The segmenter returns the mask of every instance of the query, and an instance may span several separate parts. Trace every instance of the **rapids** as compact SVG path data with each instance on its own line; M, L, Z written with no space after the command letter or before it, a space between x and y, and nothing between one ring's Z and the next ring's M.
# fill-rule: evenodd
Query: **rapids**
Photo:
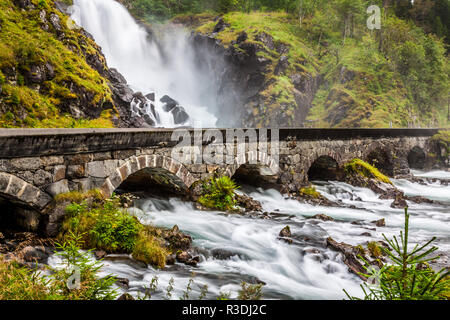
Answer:
M208 297L213 299L221 293L229 293L236 299L241 281L253 282L257 279L264 282L263 295L264 299L343 299L345 295L342 289L346 289L350 294L359 296L363 293L360 288L361 280L355 275L347 271L347 267L342 261L342 255L325 247L324 240L328 237L354 245L382 239L383 233L390 237L399 233L403 226L403 210L390 208L391 200L380 200L371 190L337 182L315 182L317 190L328 199L341 202L354 208L313 206L289 199L274 190L263 190L245 186L242 191L262 203L263 210L269 213L269 219L263 214L241 215L229 215L219 212L196 211L191 203L175 198L163 199L150 196L140 199L131 211L144 223L150 223L156 226L171 227L176 224L182 231L191 235L194 239L193 246L198 248L202 261L195 267L177 263L162 270L156 270L151 267L144 268L125 256L118 256L104 261L103 274L111 273L130 280L129 293L135 296L142 293L154 277L158 277L158 291L153 295L152 299L166 299L165 292L171 278L175 279L172 300L182 296L190 278L194 279L190 298L195 299L199 296L202 286L208 285ZM418 193L425 197L436 198L446 203L442 205L410 204L410 240L412 244L428 240L434 236L438 238L435 244L444 255L441 261L442 266L449 266L450 235L450 187L437 187L433 184L423 185L402 180L393 180L397 187L412 195ZM288 224L295 240L291 245L277 239L280 230ZM223 260L211 255L213 249L221 249L232 253L232 257ZM335 221L323 221L310 218L319 213L333 217ZM386 219L386 227L376 227L370 221ZM52 257L52 263L57 263L57 257ZM352 224L356 220L359 224Z

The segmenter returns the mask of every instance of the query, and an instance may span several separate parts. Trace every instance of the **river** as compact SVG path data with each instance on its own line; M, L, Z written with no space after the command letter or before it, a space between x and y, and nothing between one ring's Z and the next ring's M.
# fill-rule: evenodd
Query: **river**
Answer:
M342 207L313 206L291 199L287 199L277 191L243 187L241 191L260 201L266 213L245 215L227 214L220 212L195 210L193 204L177 198L164 198L148 196L137 201L135 207L130 210L144 223L162 227L179 226L180 230L191 235L194 239L193 246L199 249L201 262L195 267L177 263L162 270L141 266L127 256L111 255L103 262L102 275L110 274L129 279L129 293L137 297L147 288L154 277L158 276L158 288L152 299L166 299L166 289L173 277L172 299L180 299L191 277L194 281L190 298L197 299L204 285L209 286L206 298L213 299L222 293L229 293L231 298L236 298L242 281L251 282L264 282L263 299L345 299L344 289L354 296L361 296L361 279L349 272L342 255L326 247L325 240L329 236L338 241L356 245L383 239L382 234L392 237L402 229L404 220L404 210L390 208L391 200L382 200L369 189L355 187L339 182L315 182L317 190L329 200L342 202ZM412 244L429 240L435 235L439 253L444 255L440 262L441 267L450 265L450 186L444 186L437 182L431 182L424 185L403 180L393 180L395 185L409 195L418 195L440 201L442 205L418 204L409 203L410 223L410 240ZM294 240L292 245L278 239L279 231L286 226L290 227ZM310 218L317 214L326 214L336 221L324 221ZM219 248L233 256L224 259L212 254ZM386 227L377 227L371 222L384 218L386 222ZM438 172L413 172L424 177L434 177ZM53 256L49 263L55 265L59 260Z

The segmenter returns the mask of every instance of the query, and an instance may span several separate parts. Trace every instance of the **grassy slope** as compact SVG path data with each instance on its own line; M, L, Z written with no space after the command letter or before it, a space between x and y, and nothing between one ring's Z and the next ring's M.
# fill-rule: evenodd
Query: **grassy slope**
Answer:
M34 9L22 10L14 4L12 0L0 0L0 19L1 23L0 38L0 83L2 90L0 97L0 127L112 127L111 112L105 110L98 119L83 119L75 120L69 115L61 113L59 107L63 101L69 101L78 97L68 88L69 84L73 84L92 93L93 98L88 107L99 108L106 102L112 102L111 93L105 79L87 64L83 52L87 54L94 54L99 49L95 43L75 30L71 30L66 26L67 17L55 9L52 0L33 0ZM39 91L24 85L23 75L19 74L16 81L7 81L1 70L13 67L20 72L27 69L34 63L44 63L49 61L55 69L55 78L43 83ZM63 40L58 39L55 31L49 22L50 31L43 31L39 17L40 10L45 10L47 14L47 21L51 13L58 14L64 34Z
M394 70L392 60L379 50L376 35L369 32L364 26L357 31L358 36L354 38L347 38L344 44L337 45L333 43L342 42L340 31L331 29L319 35L318 29L324 29L328 18L320 13L305 19L300 27L298 20L284 13L262 12L255 12L248 14L237 12L230 12L222 17L230 26L216 36L227 46L236 38L240 32L246 31L250 36L265 31L276 40L289 45L289 60L291 66L286 75L275 76L271 71L267 76L267 80L275 80L262 94L267 97L264 112L270 112L284 104L290 104L291 108L283 109L288 113L292 112L294 101L292 84L288 80L289 74L297 68L313 75L320 73L324 80L317 93L307 119L307 126L324 127L387 127L392 123L392 127L407 127L409 122L422 126L448 126L446 105L433 105L430 111L425 113L418 110L411 95L411 91L406 88L399 73ZM211 33L216 23L212 20L215 15L210 14L178 16L174 20L179 22L188 21L196 31L204 34ZM267 49L262 54L273 61L272 72L281 55ZM446 57L446 68L440 69L444 80L448 85L448 57ZM402 23L402 27L411 28L408 32L414 37L415 30L406 23ZM341 81L343 70L345 75L350 75L346 81Z

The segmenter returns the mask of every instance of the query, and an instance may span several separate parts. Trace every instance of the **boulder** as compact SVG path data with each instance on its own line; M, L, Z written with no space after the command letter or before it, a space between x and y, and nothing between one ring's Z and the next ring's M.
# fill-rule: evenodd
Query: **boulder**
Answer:
M326 239L327 247L328 247L343 254L344 258L343 262L347 265L350 271L355 274L363 280L366 280L366 278L359 274L365 272L365 270L359 259L356 257L362 253L360 248L344 243L343 242L339 243L334 240L330 237Z
M386 226L385 220L384 218L376 221L372 221L372 223L373 223L378 227L382 227Z
M258 211L258 212L262 211L262 206L260 202L244 194L242 195L236 194L235 197L236 200L238 205L246 209L246 211Z
M324 221L334 221L334 219L324 214L318 214L311 217L314 219L318 219Z
M153 102L155 102L155 94L154 92L152 93L146 94L145 97L149 100Z
M180 104L177 101L166 95L165 95L159 100L166 105L163 106L163 110L167 112L171 111L172 110Z
M174 122L176 125L181 124L183 124L189 120L189 116L186 112L184 108L180 106L177 106L171 110L171 114L172 113L174 118Z

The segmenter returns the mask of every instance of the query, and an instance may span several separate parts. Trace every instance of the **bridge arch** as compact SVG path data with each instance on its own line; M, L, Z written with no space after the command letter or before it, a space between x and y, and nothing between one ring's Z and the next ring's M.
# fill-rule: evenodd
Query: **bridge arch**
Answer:
M278 161L265 152L249 151L241 154L236 157L233 164L228 167L225 171L226 176L232 177L238 181L255 186L268 186L275 185L280 172Z
M46 193L42 191L38 188L16 176L5 172L0 172L0 197L10 201L10 202L33 209L39 210L43 210L53 199Z
M328 148L319 148L314 154L314 155L308 158L304 165L306 176L308 179L308 181L317 180L323 180L319 178L328 178L324 180L331 180L332 175L336 176L338 169L343 165L343 159L340 153ZM324 170L320 175L319 170ZM324 177L320 177L321 174Z
M161 155L143 155L139 156L133 156L129 158L110 175L106 179L100 190L108 197L117 189L122 186L129 186L134 184L141 185L146 183L167 186L171 186L175 188L173 191L178 192L186 192L195 181L193 176L183 164L169 157Z
M409 168L414 169L424 169L426 160L426 154L424 150L419 146L414 146L409 152L407 156L407 159Z
M379 142L375 142L370 145L363 158L363 160L374 166L378 169L384 174L388 176L394 176L394 161L391 153L389 148Z

